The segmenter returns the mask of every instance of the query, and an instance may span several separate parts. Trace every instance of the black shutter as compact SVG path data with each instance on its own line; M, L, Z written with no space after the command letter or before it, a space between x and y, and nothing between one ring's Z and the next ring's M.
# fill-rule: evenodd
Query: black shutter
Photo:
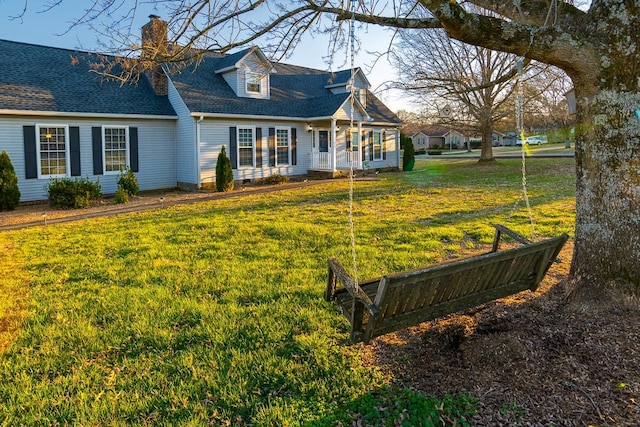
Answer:
M369 131L368 133L369 137L369 155L370 161L373 161L374 160L374 156L373 137L373 131Z
M25 170L25 179L33 179L38 177L37 152L36 139L35 126L23 126L24 142Z
M292 165L297 165L297 129L292 127L291 132L291 145L292 143L291 152L291 157Z
M257 127L259 128L256 128L256 168L262 168L262 128Z
M236 127L229 127L229 156L233 170L238 168L237 153L237 131Z
M382 139L381 143L382 145L382 156L383 160L386 160L386 131L382 131L381 137Z
M346 150L349 151L351 150L351 131L352 130L348 129L345 136L346 138Z
M366 132L362 132L361 139L361 143L362 159L363 163L366 159Z
M269 148L269 165L273 167L276 166L276 149L275 144L276 146L275 137L275 128L269 128L268 130L269 142L268 140Z
M92 127L92 139L93 161L93 171L94 175L103 175L103 165L102 142L102 127Z
M70 156L71 176L81 176L80 150L80 144L79 127L69 127L70 141Z
M138 131L138 127L129 127L129 139L130 161L130 167L133 172L139 172L139 154Z

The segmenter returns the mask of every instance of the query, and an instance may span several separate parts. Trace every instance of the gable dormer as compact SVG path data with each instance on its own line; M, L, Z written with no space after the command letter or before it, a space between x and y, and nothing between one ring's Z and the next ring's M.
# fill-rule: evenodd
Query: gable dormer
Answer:
M353 89L354 97L359 101L362 106L366 108L367 104L367 91L371 86L368 80L360 68L354 68L353 85ZM345 70L338 72L334 75L334 79L328 84L325 87L335 94L351 92L352 88L351 79L351 70Z
M270 74L275 72L273 65L271 63L258 47L253 47L247 50L234 54L228 56L220 68L215 70L216 73L221 75L233 90L238 97L262 99L270 99Z

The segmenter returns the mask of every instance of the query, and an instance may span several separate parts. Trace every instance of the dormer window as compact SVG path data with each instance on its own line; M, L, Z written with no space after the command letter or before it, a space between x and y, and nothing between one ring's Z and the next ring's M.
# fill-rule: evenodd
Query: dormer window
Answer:
M261 77L258 73L246 72L245 76L246 80L246 93L252 93L261 94Z

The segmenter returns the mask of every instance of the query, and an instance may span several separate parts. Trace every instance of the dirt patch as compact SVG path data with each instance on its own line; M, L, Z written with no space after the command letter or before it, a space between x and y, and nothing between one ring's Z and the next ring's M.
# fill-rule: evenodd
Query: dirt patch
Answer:
M428 395L441 397L447 394L469 393L479 400L478 412L472 422L479 426L580 426L585 425L640 426L640 316L635 312L596 314L570 311L564 301L564 282L573 248L568 244L561 254L562 264L553 267L537 293L525 292L469 311L378 338L369 346L362 346L367 362L394 376L399 385L419 390Z

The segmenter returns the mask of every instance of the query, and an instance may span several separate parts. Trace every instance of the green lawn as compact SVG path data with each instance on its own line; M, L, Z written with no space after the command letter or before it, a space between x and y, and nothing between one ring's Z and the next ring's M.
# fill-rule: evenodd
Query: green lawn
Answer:
M178 206L154 211L0 233L0 310L0 425L209 425L324 425L349 424L353 413L363 414L370 425L391 425L403 409L410 409L404 425L440 425L440 415L460 420L473 409L474 396L454 396L441 401L390 386L394 381L362 363L358 347L348 345L347 325L334 306L322 301L328 257L336 256L346 265L351 265L347 218L348 184L342 181L307 188ZM487 248L493 237L492 223L502 223L528 236L533 235L521 193L520 161L506 160L480 166L471 160L418 161L412 173L381 174L382 180L355 182L355 218L359 275L362 279L455 257L462 250ZM575 209L573 159L537 160L528 161L528 187L538 237L573 232ZM393 408L379 416L375 407Z

